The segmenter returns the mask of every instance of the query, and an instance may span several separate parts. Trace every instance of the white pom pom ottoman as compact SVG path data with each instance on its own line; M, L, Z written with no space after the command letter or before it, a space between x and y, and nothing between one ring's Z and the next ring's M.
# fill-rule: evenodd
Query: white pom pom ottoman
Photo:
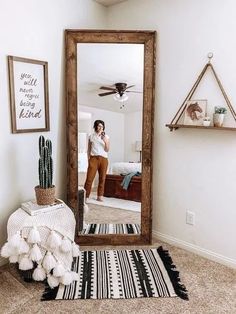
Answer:
M9 218L7 226L8 240L1 249L1 255L6 258L9 258L10 263L17 263L19 270L29 274L35 281L42 281L46 279L51 289L60 284L69 284L76 279L71 269L73 257L77 257L80 253L79 248L74 241L76 221L73 212L64 202L63 207L47 212L32 216L19 207ZM27 277L24 278L27 282Z

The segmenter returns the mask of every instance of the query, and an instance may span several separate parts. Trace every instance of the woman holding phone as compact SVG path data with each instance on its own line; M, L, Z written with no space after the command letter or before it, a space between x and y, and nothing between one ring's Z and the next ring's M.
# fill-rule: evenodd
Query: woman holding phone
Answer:
M109 136L105 132L105 125L104 121L100 120L96 120L93 127L95 131L89 136L87 153L88 157L88 165L87 176L86 181L84 187L86 191L86 198L89 198L91 191L93 181L98 170L99 178L97 193L97 201L103 201L102 199L104 192L104 188L108 163L108 153L110 144L109 141Z

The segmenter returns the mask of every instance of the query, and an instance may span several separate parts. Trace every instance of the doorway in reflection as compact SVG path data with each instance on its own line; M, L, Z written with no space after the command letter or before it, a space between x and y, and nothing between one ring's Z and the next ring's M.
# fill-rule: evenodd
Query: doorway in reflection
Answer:
M142 141L143 79L143 60L144 56L143 45L139 44L78 44L78 62L77 66L78 84L78 148L79 189L83 189L86 178L88 165L87 149L89 136L94 132L93 127L94 120L104 120L106 127L105 131L110 140L110 149L108 153L108 168L105 181L103 202L97 201L98 176L96 176L92 186L92 192L84 205L83 224L82 234L111 234L115 233L140 234L141 208L142 164L141 165ZM122 91L118 89L120 81L126 89Z

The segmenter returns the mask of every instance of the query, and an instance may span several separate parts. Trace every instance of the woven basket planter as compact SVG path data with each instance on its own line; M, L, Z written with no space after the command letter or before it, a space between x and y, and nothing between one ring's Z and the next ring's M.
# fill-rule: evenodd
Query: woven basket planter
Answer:
M39 187L40 186L36 186L35 189L36 196L36 200L38 205L50 205L54 203L55 201L55 186L52 186L54 187L44 189Z

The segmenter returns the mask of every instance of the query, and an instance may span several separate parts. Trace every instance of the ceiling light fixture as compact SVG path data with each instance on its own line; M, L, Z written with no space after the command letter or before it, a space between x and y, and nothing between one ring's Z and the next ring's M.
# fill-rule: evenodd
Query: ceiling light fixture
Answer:
M129 97L128 96L124 91L121 95L121 93L116 93L113 97L114 100L119 102L121 103L120 105L120 109L124 108L124 102L125 102L127 101Z
M121 96L119 93L117 93L113 96L114 100L121 102L124 102L128 100L128 95L125 93L124 92Z

